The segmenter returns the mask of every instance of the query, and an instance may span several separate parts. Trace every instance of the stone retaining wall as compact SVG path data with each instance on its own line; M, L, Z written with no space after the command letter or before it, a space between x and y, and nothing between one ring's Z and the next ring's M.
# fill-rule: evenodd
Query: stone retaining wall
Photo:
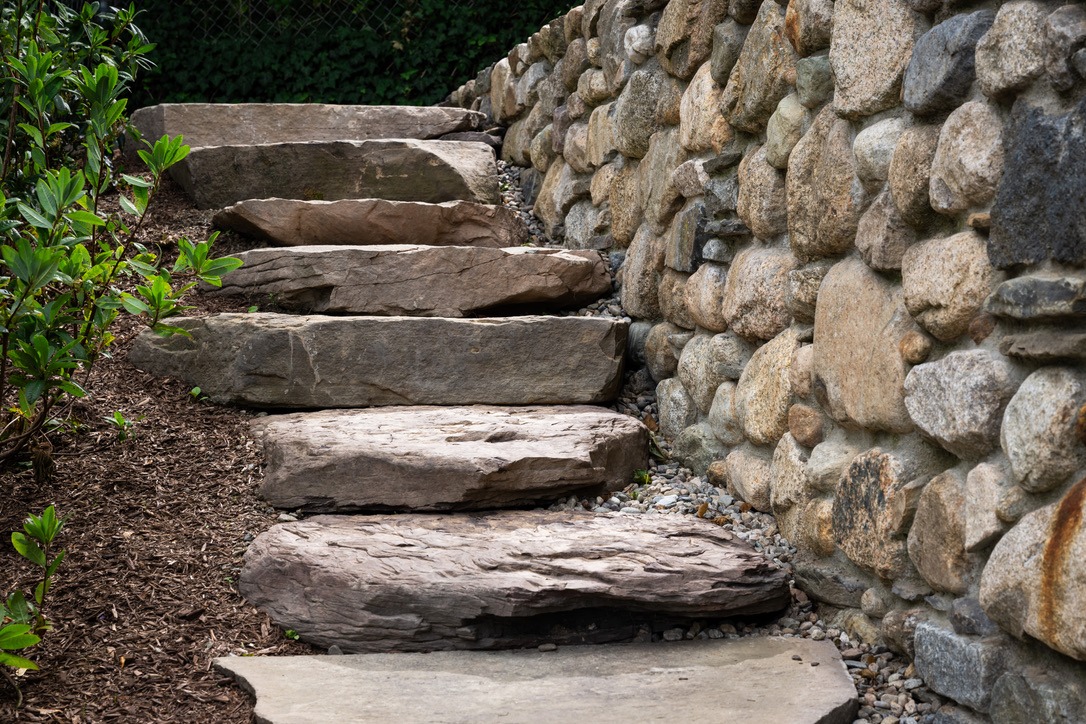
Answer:
M553 22L449 97L448 103L483 110L508 127L502 156L519 166L547 232L570 246L622 254L622 302L636 319L631 352L658 380L659 424L683 461L721 481L756 508L774 512L782 532L801 550L796 581L815 598L850 610L853 632L908 652L931 687L998 721L1078 720L1086 705L1086 421L1086 6L1053 2L974 3L951 0L591 0Z

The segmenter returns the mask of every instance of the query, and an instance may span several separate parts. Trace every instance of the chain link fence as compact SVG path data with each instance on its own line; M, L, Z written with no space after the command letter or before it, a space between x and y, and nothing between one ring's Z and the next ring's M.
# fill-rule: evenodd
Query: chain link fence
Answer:
M572 0L382 0L134 0L141 12L137 22L157 48L151 58L158 66L135 93L134 106L177 101L231 102L312 101L339 103L394 103L423 104L436 102L555 17L567 12L576 3Z

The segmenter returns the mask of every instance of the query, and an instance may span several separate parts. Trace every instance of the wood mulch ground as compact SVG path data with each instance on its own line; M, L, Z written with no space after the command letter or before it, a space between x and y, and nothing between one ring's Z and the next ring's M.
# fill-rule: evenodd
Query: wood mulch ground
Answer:
M276 522L276 514L255 495L262 471L260 446L248 430L253 413L200 402L183 383L145 375L126 362L126 350L141 327L123 318L117 325L112 358L100 362L89 377L90 395L70 408L75 429L53 437L55 471L49 483L37 484L28 461L0 470L0 595L34 586L33 567L16 555L8 542L28 512L40 513L49 503L69 519L57 542L68 551L44 611L55 627L28 655L42 667L17 679L25 701L17 710L14 690L0 677L0 722L250 722L253 708L248 696L212 668L218 656L314 653L309 646L289 640L266 616L244 602L235 585L247 542ZM167 183L140 240L169 249L181 234L199 242L210 234L210 212L196 211L176 188ZM230 303L190 294L197 313L245 307L246 302ZM224 235L214 250L218 256L244 249L244 241ZM126 440L107 419L117 410L133 423Z

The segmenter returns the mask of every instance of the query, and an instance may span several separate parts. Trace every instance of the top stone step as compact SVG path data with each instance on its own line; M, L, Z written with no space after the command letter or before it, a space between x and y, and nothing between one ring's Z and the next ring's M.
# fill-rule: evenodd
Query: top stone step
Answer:
M132 114L131 123L147 139L152 141L164 135L183 135L185 143L194 148L198 147L343 140L358 141L389 138L408 139L436 139L448 134L481 130L486 120L485 114L464 109L437 107L330 105L320 104L226 104L180 103L158 105L139 109Z

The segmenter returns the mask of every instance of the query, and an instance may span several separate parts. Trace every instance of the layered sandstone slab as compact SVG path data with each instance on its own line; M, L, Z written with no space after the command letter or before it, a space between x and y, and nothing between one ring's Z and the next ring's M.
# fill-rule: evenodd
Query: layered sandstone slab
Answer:
M194 147L188 156L169 171L199 208L224 207L246 199L280 197L299 199L334 200L350 198L370 198L437 203L461 199L490 205L499 201L494 150L483 144L461 141L408 140L316 141Z
M636 419L598 407L579 406L506 408L475 406L471 407L393 407L280 415L259 419L253 426L264 442L266 465L261 494L272 506L323 512L370 510L471 510L520 505L574 495L592 495L628 485L636 469L647 468L648 433Z
M576 514L571 512L519 511L487 514L368 516L323 516L275 527L257 537L245 555L239 588L249 602L268 612L277 624L296 630L302 638L318 646L338 646L345 652L370 652L505 648L555 640L549 626L542 633L532 617L582 610L631 612L658 617L723 617L779 611L789 603L788 575L750 547L709 522L687 517Z
M680 645L643 644L564 647L556 651L439 652L423 654L375 654L351 656L234 656L215 659L216 667L233 676L256 697L255 720L272 724L323 724L330 721L499 721L511 724L563 724L580 721L608 724L641 721L681 721L687 724L715 724L719 722L787 722L791 724L850 724L857 710L856 692L838 651L829 641L750 637L738 640L685 642Z
M131 116L131 122L147 140L153 141L165 134L172 136L182 135L186 144L192 147L282 143L308 141L363 140L395 138L434 139L450 133L479 130L486 124L485 114L457 108L398 106L370 106L262 103L240 104L170 103L137 109Z
M472 246L498 248L516 246L529 241L528 229L515 210L507 207L460 201L432 203L375 199L347 199L328 201L271 198L244 200L217 213L212 222L217 228L232 230L283 246L322 245L367 245L410 244L440 246Z
M541 311L578 305L595 300L611 290L609 270L598 252L519 247L506 249L396 245L392 246L323 246L257 249L239 254L245 265L227 276L217 294L275 295L276 303L287 310L314 313L457 317L472 316L494 309L528 308Z
M214 401L264 408L338 408L395 405L513 405L597 403L613 399L619 390L628 324L603 318L526 316L474 319L395 317L333 317L268 314L222 314L209 317L172 320L192 336L159 337L149 331L137 338L129 352L129 361L152 374L177 377L197 386Z

